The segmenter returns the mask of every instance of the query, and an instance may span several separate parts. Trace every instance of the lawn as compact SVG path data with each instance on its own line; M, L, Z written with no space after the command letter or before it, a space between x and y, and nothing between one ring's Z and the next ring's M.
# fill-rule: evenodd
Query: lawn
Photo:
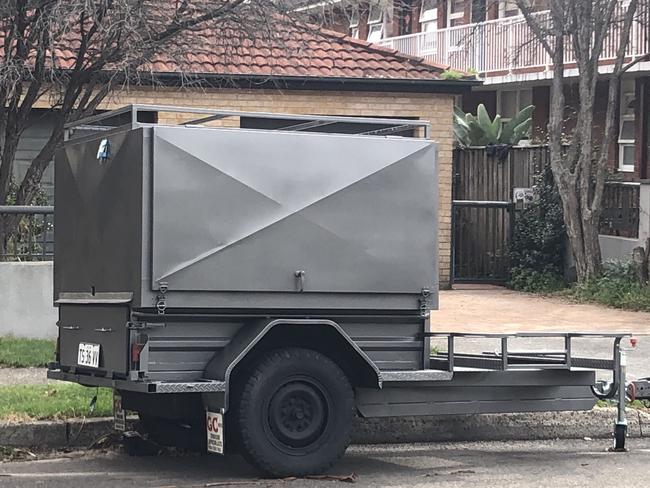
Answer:
M55 340L31 339L18 338L8 336L6 337L0 337L0 367L46 367L47 363L54 360L55 350Z
M52 419L58 419L88 416L99 417L112 415L112 390L104 388L90 388L75 384L67 384L34 385L24 385L0 387L0 420ZM93 411L89 413L89 405L95 394L99 395Z

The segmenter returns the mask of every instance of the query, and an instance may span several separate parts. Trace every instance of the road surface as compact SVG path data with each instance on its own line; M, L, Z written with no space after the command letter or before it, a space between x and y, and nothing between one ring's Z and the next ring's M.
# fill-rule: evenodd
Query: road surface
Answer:
M650 462L650 439L629 439L630 453L606 453L608 440L492 442L371 446L355 446L349 449L345 458L336 465L331 474L345 477L355 474L357 487L376 487L389 486L393 488L443 487L470 488L515 486L519 488L608 486L647 487L647 468ZM74 454L69 458L22 462L0 463L0 487L95 488L163 488L230 487L247 488L272 487L301 488L346 486L335 477L325 480L271 480L260 478L239 456L165 456L132 458L118 452Z

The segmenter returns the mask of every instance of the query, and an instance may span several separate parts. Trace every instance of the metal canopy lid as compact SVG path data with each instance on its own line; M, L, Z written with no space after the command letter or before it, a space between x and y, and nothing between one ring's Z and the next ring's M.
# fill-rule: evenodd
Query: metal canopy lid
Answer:
M234 117L244 117L252 119L262 119L284 121L291 121L288 125L277 128L276 130L299 131L309 130L318 132L317 128L339 123L358 125L360 130L354 134L361 135L385 135L420 128L424 130L423 137L428 138L430 125L429 121L408 119L315 115L303 115L282 113L252 112L159 105L130 104L122 108L78 120L65 125L65 129L108 130L118 128L135 128L141 126L159 125L139 121L138 113L173 113L194 114L201 116L188 121L184 121L177 124L166 123L161 125L175 125L184 126L205 124L212 121ZM130 114L130 122L124 124L125 114ZM368 130L369 125L376 125L377 129Z

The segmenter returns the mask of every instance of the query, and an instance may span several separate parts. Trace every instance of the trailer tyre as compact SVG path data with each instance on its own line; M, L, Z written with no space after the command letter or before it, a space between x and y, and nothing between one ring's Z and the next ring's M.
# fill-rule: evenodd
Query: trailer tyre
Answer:
M355 414L354 394L351 385L343 371L329 358L313 350L297 348L287 348L270 352L261 358L246 381L237 405L237 423L241 441L242 453L249 462L263 471L274 476L302 476L321 473L326 470L343 455L349 443L352 421Z

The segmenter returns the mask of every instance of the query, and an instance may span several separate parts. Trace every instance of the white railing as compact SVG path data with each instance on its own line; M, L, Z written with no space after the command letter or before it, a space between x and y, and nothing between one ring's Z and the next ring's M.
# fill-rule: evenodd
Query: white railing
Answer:
M527 24L523 16L517 16L431 31L383 39L378 44L413 56L422 57L431 62L462 71L475 72L487 78L507 74L520 69L542 70L550 68L552 63L550 58ZM645 2L641 2L639 8L641 9L633 25L625 57L633 58L648 54L648 29L650 17ZM604 45L601 61L615 60L621 30L621 22L612 25ZM565 64L572 64L575 60L569 41L565 56ZM541 23L550 22L549 11L534 13ZM622 18L625 7L624 3L620 3L614 18Z

